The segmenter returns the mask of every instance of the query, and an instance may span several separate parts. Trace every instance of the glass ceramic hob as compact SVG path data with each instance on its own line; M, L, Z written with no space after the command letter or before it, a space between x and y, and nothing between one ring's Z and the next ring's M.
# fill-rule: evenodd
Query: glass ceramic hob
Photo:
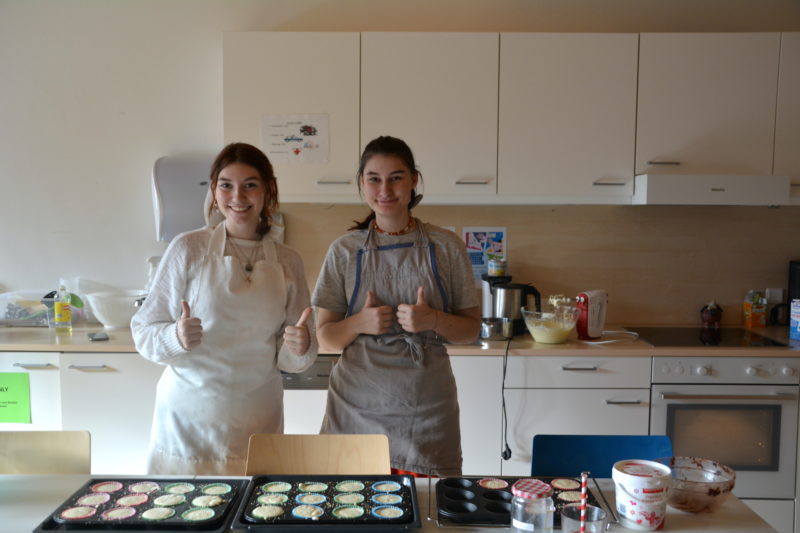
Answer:
M708 346L733 347L782 347L786 345L745 329L737 327L713 329L698 327L672 327L668 326L660 327L656 326L646 327L632 326L625 329L639 334L640 339L651 344L656 347L685 347Z

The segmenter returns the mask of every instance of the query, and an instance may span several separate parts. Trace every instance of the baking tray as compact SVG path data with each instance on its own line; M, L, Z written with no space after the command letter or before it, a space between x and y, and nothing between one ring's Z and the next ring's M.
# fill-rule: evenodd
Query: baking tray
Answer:
M287 531L294 533L312 533L352 531L365 532L384 532L388 530L404 530L420 527L420 518L414 477L402 475L261 475L253 478L231 524L231 530L244 532ZM353 518L341 518L334 514L341 503L342 494L356 494L363 496L363 501L355 505L363 508L363 514ZM305 498L311 495L317 499L324 496L324 502L317 504L322 512L317 518L301 518L294 515L295 509L304 503L297 498ZM376 503L372 497L386 497L388 495L399 502L390 505L403 511L397 518L381 518L372 513L380 507L386 507L386 503ZM278 505L283 513L272 518L261 518L254 515L254 510L261 505ZM282 494L287 497L284 503L269 503L269 495ZM317 488L309 485L320 484ZM350 497L360 500L360 496Z
M195 478L121 478L106 477L90 479L60 505L33 532L68 531L72 533L111 531L118 533L149 532L224 532L239 503L249 479ZM218 495L223 501L210 507L214 515L202 521L187 521L181 517L186 512L197 507L191 504L197 497ZM94 514L85 518L69 519L62 518L62 513L67 509L81 505L80 500L87 496L96 497L107 493L108 501L85 506L97 509ZM185 502L168 506L154 504L159 497L171 494L177 485L183 485L188 490L184 492ZM175 511L171 517L159 520L146 520L141 516L148 510L157 507L167 507ZM135 511L128 519L109 520L102 517L105 512L118 507L126 507ZM116 503L123 497L129 497L134 494L147 494L146 502L136 505L121 506ZM120 486L117 490L97 490L104 484L110 489ZM149 492L143 491L145 484L153 484ZM220 487L215 495L211 485ZM231 488L228 492L218 493L226 490L225 485Z
M436 495L438 519L443 524L451 523L470 525L506 526L510 525L512 498L511 487L518 479L529 478L533 476L503 477L454 477L440 479L436 484ZM560 512L564 505L575 503L574 498L580 498L580 479L573 477L553 477L535 476L534 478L550 484L553 489L552 498L556 509L554 515L554 527L560 528ZM592 492L587 489L587 504L601 507ZM563 488L553 487L553 480L563 480L565 486L570 484L575 488ZM568 497L573 496L572 502Z

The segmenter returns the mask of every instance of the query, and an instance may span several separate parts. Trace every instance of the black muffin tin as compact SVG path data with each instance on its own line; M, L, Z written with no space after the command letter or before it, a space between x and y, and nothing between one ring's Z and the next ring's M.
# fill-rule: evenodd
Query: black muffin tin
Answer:
M356 531L361 532L395 530L402 530L421 527L414 477L402 475L263 475L253 477L231 525L233 531L259 532L265 530L317 533L326 532ZM364 514L357 518L337 518L331 512L340 505L334 501L334 496L344 493L337 490L336 485L344 481L358 481L364 484L364 489L358 492L364 496L364 500L358 505L364 508ZM285 482L291 485L290 490L282 493L288 496L287 502L279 505L285 510L283 514L275 518L263 519L252 516L252 510L261 505L257 500L259 496L270 493L263 490L263 485L273 482ZM296 496L307 493L299 489L301 483L316 482L327 484L326 489L317 493L325 496L326 502L319 505L324 511L322 515L315 519L293 517L292 510L301 504L296 502ZM400 485L400 490L388 493L399 495L402 500L394 505L404 511L399 518L380 518L373 515L371 511L380 505L372 501L372 496L386 492L375 491L371 486L382 481L391 481Z
M35 529L33 533L42 533L52 531L68 531L74 533L105 531L113 531L117 533L149 532L202 531L224 532L232 514L235 512L248 481L247 479L195 478L92 478L67 499ZM90 489L94 485L105 482L118 482L123 485L122 489L109 493L111 497L108 502L95 506L97 510L93 516L85 518L68 520L59 517L64 510L77 505L77 500L89 494L96 494ZM224 500L221 504L211 508L215 512L214 517L207 520L193 522L182 519L181 515L186 511L193 508L191 503L193 499L204 494L202 490L205 486L224 483L232 487L230 492L218 495ZM143 504L131 507L137 511L131 518L110 521L102 518L102 513L117 506L115 502L121 497L134 494L128 490L133 485L145 482L153 482L159 485L158 490L148 493L148 501ZM182 504L168 507L176 512L172 517L161 520L148 520L141 518L143 512L157 506L152 502L160 496L167 494L165 487L177 483L189 483L196 487L192 491L185 493L186 501Z
M439 520L444 523L451 522L472 525L496 525L501 524L510 525L513 494L511 490L513 484L520 479L532 478L532 476L514 477L457 477L440 479L436 485L436 497ZM559 499L558 495L565 492L580 491L580 484L577 489L567 490L554 488L551 495L556 509L554 515L554 527L560 527L560 513L562 508L569 503ZM507 483L506 487L499 489L485 488L478 483L483 479L500 479ZM549 485L554 479L568 479L580 483L580 479L568 476L556 477L534 476ZM587 504L599 507L598 501L587 487Z

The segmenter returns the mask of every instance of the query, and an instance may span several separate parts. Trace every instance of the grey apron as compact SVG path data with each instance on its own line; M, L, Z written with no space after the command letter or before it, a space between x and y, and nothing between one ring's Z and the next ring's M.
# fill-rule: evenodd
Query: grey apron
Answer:
M432 331L415 334L406 332L395 322L388 333L381 335L359 335L353 343L345 348L340 359L331 373L327 405L321 433L387 434L390 444L391 466L397 469L442 476L460 475L462 463L458 404L455 381L443 340ZM437 270L434 244L430 242L421 222L417 221L417 229L414 242L379 247L372 224L368 231L364 246L358 251L355 288L349 302L347 316L358 313L364 305L368 291L372 291L380 305L390 305L395 311L399 303L416 303L418 286L423 286L428 306L449 313L446 295Z

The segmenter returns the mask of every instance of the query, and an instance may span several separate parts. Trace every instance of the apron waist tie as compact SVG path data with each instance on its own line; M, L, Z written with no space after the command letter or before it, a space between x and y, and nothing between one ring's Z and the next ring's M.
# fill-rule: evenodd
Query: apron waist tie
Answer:
M402 333L377 336L376 339L379 344L389 345L395 342L402 341L407 343L410 349L412 361L417 365L421 365L424 357L424 344L433 344L440 345L444 344L438 336L425 336L417 334L402 332Z

